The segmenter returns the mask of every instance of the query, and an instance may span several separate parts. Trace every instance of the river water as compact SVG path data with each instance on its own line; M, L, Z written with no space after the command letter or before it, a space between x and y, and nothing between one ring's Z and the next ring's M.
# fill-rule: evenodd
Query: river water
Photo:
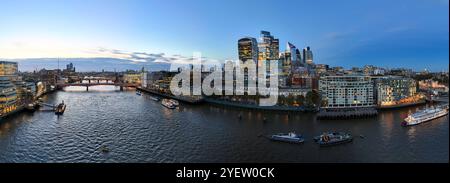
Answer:
M449 120L447 116L417 126L405 128L400 126L402 120L408 113L424 106L382 111L377 117L368 119L342 120L316 120L313 113L294 113L278 112L258 111L203 104L198 105L180 104L180 108L173 110L165 108L158 102L151 100L148 94L136 95L134 91L119 91L118 87L108 86L90 87L87 93L84 88L70 87L63 91L56 92L43 97L46 103L58 103L63 100L68 104L64 115L58 117L53 112L37 111L33 113L25 112L3 119L0 123L0 162L313 162L449 162ZM351 143L330 147L320 147L312 141L312 137L329 130L350 132L356 137ZM263 136L288 131L301 132L308 140L303 144L290 144L270 141ZM105 153L100 150L105 145L110 151ZM241 113L242 119L237 118ZM263 118L267 119L264 123Z

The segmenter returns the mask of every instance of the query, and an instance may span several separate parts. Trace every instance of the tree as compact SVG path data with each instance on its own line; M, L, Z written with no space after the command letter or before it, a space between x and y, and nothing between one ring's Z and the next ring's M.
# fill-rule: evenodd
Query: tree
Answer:
M309 107L311 107L319 105L321 103L320 99L321 100L319 92L315 90L314 90L307 92L305 100L305 105Z
M300 106L304 105L305 99L306 98L302 95L297 95L297 99L296 99L298 103Z

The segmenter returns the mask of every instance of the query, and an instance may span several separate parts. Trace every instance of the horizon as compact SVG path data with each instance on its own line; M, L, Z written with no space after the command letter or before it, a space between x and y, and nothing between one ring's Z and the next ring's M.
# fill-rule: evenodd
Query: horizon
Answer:
M138 65L155 68L192 57L193 52L200 51L207 59L222 60L230 59L237 60L237 40L247 36L258 38L260 30L266 30L280 40L280 51L284 51L287 42L291 42L299 48L310 46L314 54L314 63L347 68L372 65L384 68L407 68L417 71L429 70L435 72L448 71L449 47L448 0L393 2L389 1L363 2L346 1L321 3L304 1L244 1L210 2L201 0L186 2L175 2L163 3L156 1L105 1L101 0L85 2L69 1L50 1L9 1L3 3L5 8L0 23L5 29L0 29L0 60L16 60L23 63L31 59L96 59L101 58L120 59L128 61L126 68ZM102 70L98 63L90 65L97 70ZM270 13L258 13L263 9L270 8Z

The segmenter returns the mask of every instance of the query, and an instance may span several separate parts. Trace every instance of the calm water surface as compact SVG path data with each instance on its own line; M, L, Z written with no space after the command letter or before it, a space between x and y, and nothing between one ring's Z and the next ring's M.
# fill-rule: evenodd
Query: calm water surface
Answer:
M45 96L44 100L48 103L57 103L63 100L68 104L65 114L58 117L53 112L38 111L31 113L22 113L3 119L0 123L0 162L449 162L449 121L447 116L417 126L406 128L400 126L401 121L408 113L424 106L406 108L380 112L377 118L352 120L316 120L314 114L304 113L291 113L289 118L286 112L266 112L207 105L209 104L195 105L183 104L177 109L171 110L152 100L145 94L139 96L133 91L119 92L118 88L102 86L89 87L90 92L85 92L83 88L74 87ZM312 142L312 137L328 130L345 131L351 132L355 137L352 143L330 147L320 147ZM303 133L307 138L307 142L299 145L273 142L261 136L288 131ZM104 144L110 149L110 153L102 153L100 149ZM238 114L242 114L242 120L238 119ZM263 122L264 116L268 121ZM366 138L359 138L362 134Z

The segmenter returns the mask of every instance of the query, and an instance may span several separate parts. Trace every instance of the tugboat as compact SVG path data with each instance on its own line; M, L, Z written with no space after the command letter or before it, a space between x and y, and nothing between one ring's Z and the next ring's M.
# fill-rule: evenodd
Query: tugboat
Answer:
M449 111L449 106L447 105L441 105L443 106L438 106L434 108L430 107L423 110L421 110L412 114L409 114L407 118L404 119L404 122L401 123L402 126L411 126L416 125L447 115Z
M169 99L163 99L161 103L162 105L170 109L175 109L176 107L172 102L171 103Z
M293 132L288 132L290 133L283 133L277 134L270 136L270 139L276 141L288 142L293 143L303 143L304 141L304 139L302 135L301 134L297 134Z
M63 100L62 103L58 104L55 109L55 114L58 115L62 115L64 112L66 108L66 103L65 105Z
M326 133L322 133L324 134L315 137L314 140L321 146L328 146L346 143L351 142L353 139L352 135L348 133L338 132L328 132Z

